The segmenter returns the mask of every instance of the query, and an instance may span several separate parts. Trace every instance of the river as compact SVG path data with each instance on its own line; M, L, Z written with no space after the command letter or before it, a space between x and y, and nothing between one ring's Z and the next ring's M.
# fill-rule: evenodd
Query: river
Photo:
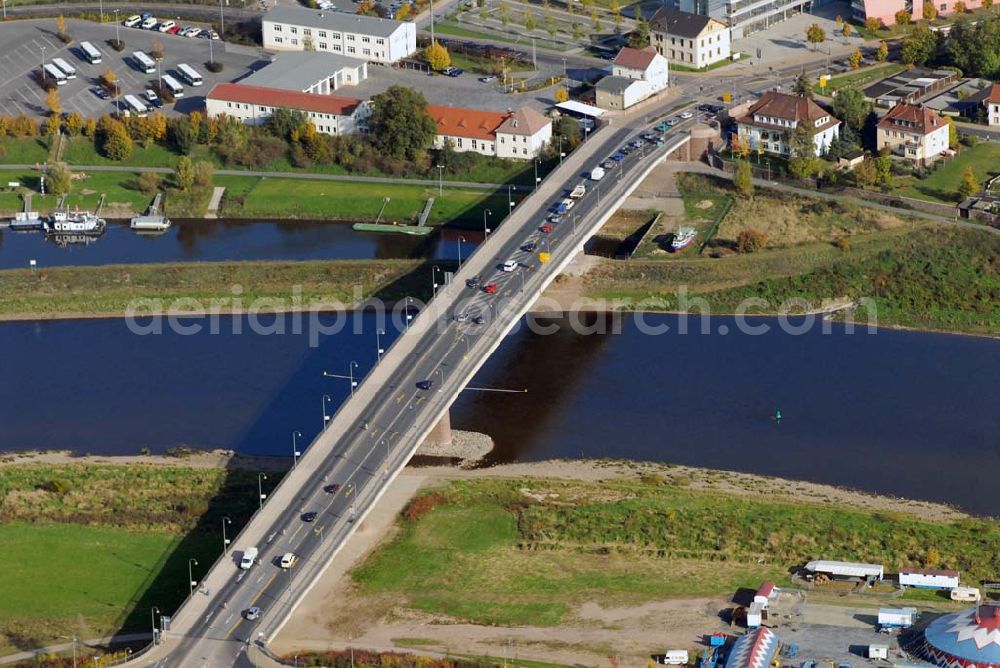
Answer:
M358 232L353 230L350 223L287 221L278 222L237 220L178 220L163 234L143 235L130 230L126 221L110 221L106 233L87 244L59 246L46 239L44 233L0 230L0 269L26 268L33 259L39 267L207 261L260 260L389 259L423 258L456 259L460 242L462 256L470 254L481 237L481 232L443 228L426 237Z
M509 337L477 376L475 385L528 390L527 394L465 392L453 408L453 426L487 432L498 442L492 462L528 461L559 457L601 457L652 460L797 478L882 493L952 503L975 513L1000 515L993 479L1000 468L1000 418L995 403L1000 341L902 330L850 334L838 323L825 335L818 326L797 337L775 328L759 337L738 333L732 318L713 318L711 334L678 334L675 316L645 316L648 323L671 326L670 334L647 336L628 315L617 333L582 335L565 328L547 337L521 327ZM363 374L376 359L375 323L368 314L349 316L363 333L351 333L353 326L310 349L306 334L233 335L231 318L222 319L222 334L135 336L118 320L0 323L0 350L4 351L0 391L0 449L65 448L81 453L136 454L142 446L157 451L179 444L282 455L291 453L291 431L300 430L308 441L322 425L324 402L332 408L348 396L348 381L322 378L322 370L348 375L351 360ZM780 424L771 418L777 408L784 414ZM603 315L592 322L608 324Z

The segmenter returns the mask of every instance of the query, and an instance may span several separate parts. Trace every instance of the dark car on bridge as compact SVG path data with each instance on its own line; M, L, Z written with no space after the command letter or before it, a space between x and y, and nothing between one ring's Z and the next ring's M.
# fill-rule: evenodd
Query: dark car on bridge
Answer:
M433 385L433 380L422 380L417 382L416 383L416 387L421 390L429 390Z
M301 517L302 521L307 522L313 522L317 517L317 512L310 511L302 514Z
M534 252L537 248L537 243L531 242L521 245L521 250L529 253Z
M474 277L466 280L466 287L474 289L480 287L480 281L479 277Z
M324 487L324 492L332 494L336 493L340 490L341 486L338 484L329 484Z

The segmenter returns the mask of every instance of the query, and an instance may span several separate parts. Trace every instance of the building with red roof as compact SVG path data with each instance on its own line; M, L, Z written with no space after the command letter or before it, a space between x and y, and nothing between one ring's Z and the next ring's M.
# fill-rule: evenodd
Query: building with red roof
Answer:
M926 164L934 161L949 149L949 126L947 121L933 110L922 105L898 103L878 122L876 150L888 149L895 155L920 164Z
M816 156L822 155L839 135L840 121L814 101L806 97L768 90L755 102L750 105L746 113L736 118L737 128L737 140L747 145L753 150L786 157L790 156L789 136L798 126L804 126L813 137Z
M1000 126L1000 84L992 83L983 102L987 112L987 121L990 126Z
M229 116L241 119L245 123L252 125L264 124L276 108L286 108L303 112L320 133L335 135L353 133L362 127L370 112L369 104L361 99L277 89L236 83L220 83L215 85L206 97L206 110L209 117Z

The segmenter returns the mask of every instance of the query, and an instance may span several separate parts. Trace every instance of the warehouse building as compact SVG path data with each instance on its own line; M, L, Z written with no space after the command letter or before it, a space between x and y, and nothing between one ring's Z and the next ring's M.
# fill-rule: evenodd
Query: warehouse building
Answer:
M952 570L939 570L916 568L900 569L899 576L899 585L904 586L934 589L953 589L959 587L960 572Z
M368 62L331 53L311 52L290 52L275 56L269 64L238 81L240 84L318 94L329 95L345 86L355 86L368 78Z

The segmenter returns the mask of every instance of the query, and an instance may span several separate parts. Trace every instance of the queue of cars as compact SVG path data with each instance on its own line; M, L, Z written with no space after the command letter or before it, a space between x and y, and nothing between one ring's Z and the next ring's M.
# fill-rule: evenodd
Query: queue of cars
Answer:
M178 35L190 38L197 38L219 39L219 34L212 28L200 28L192 26L183 26L172 20L165 20L161 21L148 12L140 14L131 15L122 22L125 27L133 27L145 30L155 30L162 33Z

